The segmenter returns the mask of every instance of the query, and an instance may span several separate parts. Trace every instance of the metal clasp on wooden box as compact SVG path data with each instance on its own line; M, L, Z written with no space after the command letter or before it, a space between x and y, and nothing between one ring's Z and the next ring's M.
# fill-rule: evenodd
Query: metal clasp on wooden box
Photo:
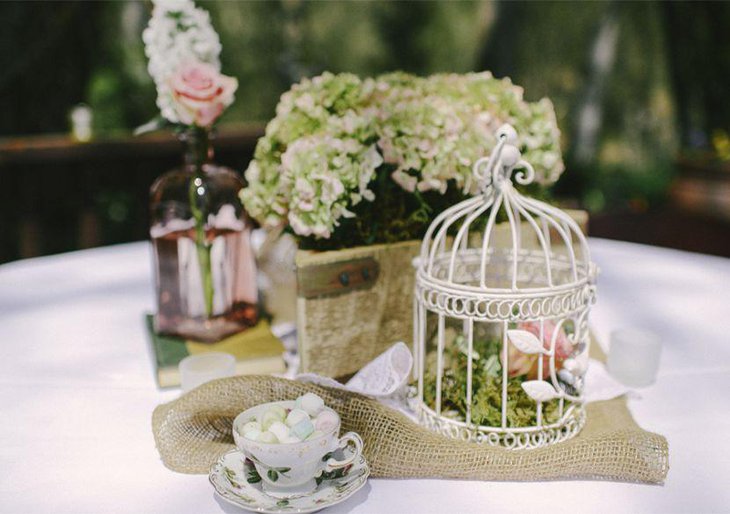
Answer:
M337 262L312 266L308 266L303 270L298 268L297 275L298 297L313 298L328 295L342 294L353 290L370 288L374 285L378 278L380 271L379 263L374 258L363 258L342 262Z

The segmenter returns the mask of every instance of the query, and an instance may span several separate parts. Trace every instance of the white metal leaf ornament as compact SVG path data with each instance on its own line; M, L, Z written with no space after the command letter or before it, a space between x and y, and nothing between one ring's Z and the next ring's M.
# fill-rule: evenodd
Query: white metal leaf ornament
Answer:
M539 353L543 351L543 346L538 338L530 332L523 330L507 330L507 336L510 342L522 353L531 354Z
M536 401L548 401L553 399L559 397L558 391L548 382L540 380L533 380L529 381L526 381L521 384L523 389L530 397Z

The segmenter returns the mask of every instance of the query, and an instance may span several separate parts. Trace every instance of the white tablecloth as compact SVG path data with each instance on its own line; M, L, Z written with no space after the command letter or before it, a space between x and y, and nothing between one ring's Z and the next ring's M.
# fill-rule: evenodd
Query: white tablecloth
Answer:
M216 498L206 476L176 474L163 467L154 446L149 419L154 406L177 396L179 392L157 390L142 321L143 312L153 310L150 252L147 243L134 243L0 265L0 512L40 512L99 513L105 512L174 513L240 512ZM355 496L327 512L379 513L386 512L705 512L730 510L730 401L730 260L624 243L592 239L593 253L602 271L599 280L599 300L591 320L604 346L611 329L622 326L640 326L660 333L665 343L659 380L629 403L634 416L643 427L667 435L670 447L670 474L664 486L578 481L535 483L504 483L434 480L373 480Z

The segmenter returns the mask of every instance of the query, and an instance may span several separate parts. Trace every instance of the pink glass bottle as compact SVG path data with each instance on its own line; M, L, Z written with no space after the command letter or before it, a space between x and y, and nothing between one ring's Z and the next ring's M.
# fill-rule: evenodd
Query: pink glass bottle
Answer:
M158 310L155 316L155 330L160 333L171 334L199 341L214 342L255 324L258 316L255 257L250 242L251 223L237 195L244 184L238 174L227 168L214 164L210 133L207 129L193 128L179 135L185 147L184 165L161 176L151 187L151 218L150 235L153 242Z

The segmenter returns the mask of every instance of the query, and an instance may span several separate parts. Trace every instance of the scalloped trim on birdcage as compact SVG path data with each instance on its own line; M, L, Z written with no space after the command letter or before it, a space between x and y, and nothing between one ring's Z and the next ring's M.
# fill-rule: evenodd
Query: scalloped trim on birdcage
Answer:
M581 284L589 283L595 279L595 266L591 264L587 266L580 262L572 263L567 256L554 254L551 257L551 272L553 277L562 275L569 276L575 268L575 280L566 279L563 283L550 286L529 287L523 284L547 282L546 275L544 252L536 249L518 249L516 253L519 263L517 278L518 287L484 287L470 284L478 283L480 272L485 263L482 259L482 251L473 248L459 250L458 260L454 260L454 271L451 280L447 279L451 262L450 256L447 252L433 256L431 270L427 272L419 267L419 275L421 279L441 288L449 288L460 291L481 293L485 292L496 293L530 292L534 293L559 291L573 288ZM509 249L490 249L487 253L487 263L493 268L513 266L513 251Z
M422 403L418 402L416 406L419 422L426 427L451 438L510 449L535 449L570 439L579 433L586 421L585 408L580 404L573 404L568 407L560 420L554 423L540 427L501 428L470 425L464 422L439 415Z
M595 287L584 283L565 292L531 294L527 293L506 295L482 294L436 290L429 286L425 278L417 284L415 290L416 299L430 312L441 313L457 319L473 318L477 320L481 318L493 321L513 321L516 314L523 321L574 315L583 310L587 304L593 303L595 296Z

